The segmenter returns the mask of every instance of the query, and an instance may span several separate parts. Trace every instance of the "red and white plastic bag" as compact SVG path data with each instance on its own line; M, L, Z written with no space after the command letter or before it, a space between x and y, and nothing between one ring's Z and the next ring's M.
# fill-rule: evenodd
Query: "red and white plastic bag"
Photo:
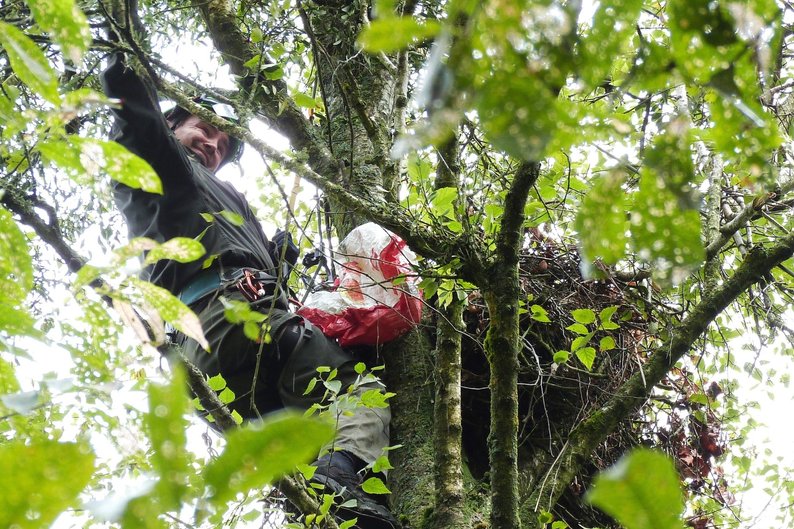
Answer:
M419 279L413 272L415 255L401 238L374 223L367 223L352 230L339 245L336 256L341 261L340 272L333 291L319 291L311 293L297 312L323 331L326 336L336 339L342 346L383 344L396 338L418 324L421 318L422 298L417 285Z

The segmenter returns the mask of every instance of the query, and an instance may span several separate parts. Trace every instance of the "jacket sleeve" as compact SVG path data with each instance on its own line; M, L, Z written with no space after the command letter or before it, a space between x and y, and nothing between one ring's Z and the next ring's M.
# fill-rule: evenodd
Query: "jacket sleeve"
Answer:
M154 169L162 181L165 193L180 191L186 186L192 186L192 168L185 149L175 138L159 108L156 95L131 68L127 67L122 53L115 53L110 59L108 66L102 74L101 79L103 88L107 96L120 100L121 106L112 110L115 118L115 124L111 138L148 162Z

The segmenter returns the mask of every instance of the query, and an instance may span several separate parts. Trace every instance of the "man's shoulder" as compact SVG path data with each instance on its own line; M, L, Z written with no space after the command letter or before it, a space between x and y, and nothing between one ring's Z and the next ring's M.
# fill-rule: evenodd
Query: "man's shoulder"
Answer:
M220 178L204 166L197 162L192 162L196 164L196 172L194 173L208 193L215 195L218 200L224 202L233 201L237 206L249 207L247 199L243 193L238 190L232 183Z

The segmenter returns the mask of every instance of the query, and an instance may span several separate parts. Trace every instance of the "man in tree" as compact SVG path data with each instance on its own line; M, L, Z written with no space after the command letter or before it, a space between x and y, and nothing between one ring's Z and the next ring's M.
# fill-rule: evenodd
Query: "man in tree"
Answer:
M323 399L324 387L306 392L320 365L335 371L341 386L339 396L354 384L354 398L369 390L383 388L379 383L357 383L354 356L289 309L285 277L277 264L285 259L294 262L299 252L286 234L278 234L275 242L269 241L244 196L214 174L223 165L238 158L242 143L179 106L165 115L159 111L156 94L125 64L123 54L114 54L102 77L106 94L122 102L114 112L116 123L113 139L150 163L163 182L162 196L114 183L115 200L127 223L130 237L145 237L161 242L177 237L193 237L205 246L207 259L185 263L164 259L144 269L144 278L172 292L198 315L210 348L206 350L196 341L178 332L174 338L188 359L209 376L220 374L237 397L229 406L247 420L256 420L264 414L285 407L307 409ZM314 479L345 499L355 498L358 504L339 516L347 519L358 516L360 528L396 528L396 521L384 506L360 488L363 477L388 444L389 409L357 406L350 413L337 413L337 435L329 451L314 464L317 468ZM230 306L243 307L245 303L266 316L257 337L246 335L242 322L230 323L226 313ZM195 101L224 118L232 118L231 107L206 96Z

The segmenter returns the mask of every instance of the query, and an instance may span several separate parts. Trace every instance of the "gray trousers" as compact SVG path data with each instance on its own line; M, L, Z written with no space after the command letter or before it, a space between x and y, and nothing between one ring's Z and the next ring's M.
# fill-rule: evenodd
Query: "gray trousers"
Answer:
M312 379L319 377L317 367L324 366L337 370L337 379L342 383L340 397L358 376L353 367L358 363L352 354L324 335L299 315L271 307L271 299L253 302L251 308L270 316L272 341L268 344L254 342L244 334L242 325L229 323L224 314L224 307L218 299L213 298L195 303L191 308L196 311L211 349L207 352L193 340L180 335L178 339L187 358L209 376L221 374L229 387L235 394L235 399L229 406L247 420L255 420L268 413L285 408L307 409L314 404L321 404L326 388L320 383L309 393L304 395ZM360 405L349 413L336 414L337 433L330 448L349 451L368 463L374 462L389 443L390 408L368 408ZM384 389L380 382L371 382L359 386L352 395L358 396L371 389ZM224 292L224 297L244 301L242 295L236 292Z

